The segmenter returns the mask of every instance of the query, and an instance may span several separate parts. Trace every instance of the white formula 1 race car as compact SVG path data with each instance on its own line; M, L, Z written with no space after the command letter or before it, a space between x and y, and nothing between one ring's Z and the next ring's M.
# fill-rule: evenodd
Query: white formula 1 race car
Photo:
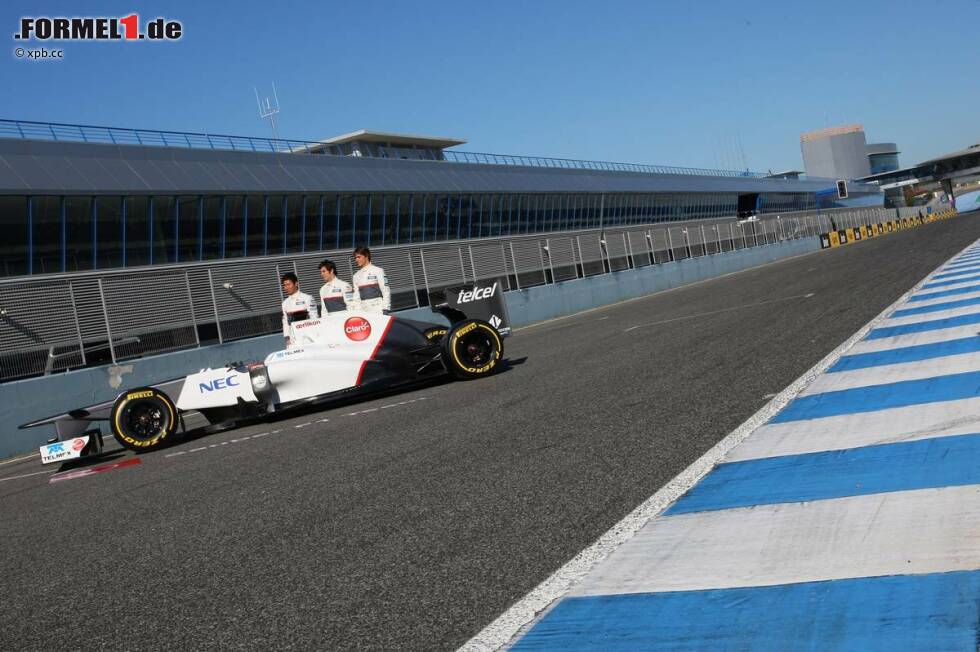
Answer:
M290 348L269 354L264 361L247 364L233 363L218 369L209 368L179 379L123 391L116 399L21 425L25 428L55 424L59 438L40 448L42 463L61 462L102 451L101 430L88 430L92 421L108 421L110 432L121 445L134 451L149 451L170 443L188 411L198 412L211 424L225 424L299 407L335 403L382 392L446 374L457 379L474 379L494 373L503 358L503 338L510 331L499 282L489 286L458 288L446 291L447 302L433 309L448 317L451 327L380 314L356 311L335 312L319 319L293 322Z

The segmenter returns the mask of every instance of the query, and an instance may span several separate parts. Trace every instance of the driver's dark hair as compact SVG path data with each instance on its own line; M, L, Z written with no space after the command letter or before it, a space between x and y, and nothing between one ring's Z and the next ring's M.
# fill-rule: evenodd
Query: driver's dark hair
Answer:
M287 280L291 280L294 284L298 284L298 279L295 273L291 272L287 272L281 276L281 283Z
M359 246L354 249L353 256L360 255L364 255L370 262L371 258L371 253L369 248L364 246Z
M325 269L331 273L336 274L336 266L333 261L326 259L321 261L318 267L320 269Z

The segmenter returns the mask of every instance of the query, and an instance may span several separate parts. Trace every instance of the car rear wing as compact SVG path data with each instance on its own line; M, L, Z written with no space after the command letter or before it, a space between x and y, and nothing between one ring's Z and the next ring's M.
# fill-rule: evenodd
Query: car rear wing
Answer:
M466 319L479 319L489 323L504 337L510 334L511 328L503 288L499 280L490 281L449 288L445 290L445 303L434 306L433 310L447 317L452 324Z

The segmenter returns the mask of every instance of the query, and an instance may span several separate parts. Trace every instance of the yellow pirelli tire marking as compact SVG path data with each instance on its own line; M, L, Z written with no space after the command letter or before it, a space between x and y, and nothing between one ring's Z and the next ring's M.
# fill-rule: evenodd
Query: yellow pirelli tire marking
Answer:
M495 365L499 359L502 348L502 343L498 333L491 326L484 324L475 322L454 333L453 338L454 340L451 347L451 352L459 367L472 374L481 374L490 371ZM470 367L460 359L457 351L456 342L464 335L472 331L477 328L483 330L490 334L493 338L496 344L493 358L487 364L480 367Z
M155 397L159 397L161 403L165 406L169 416L168 425L171 430L176 423L176 416L171 401L164 394L151 390L140 391L128 393L123 401L119 403L113 416L114 434L136 447L148 447L154 445L170 433L165 430L149 440L138 440L126 434L120 420L126 406L130 401Z

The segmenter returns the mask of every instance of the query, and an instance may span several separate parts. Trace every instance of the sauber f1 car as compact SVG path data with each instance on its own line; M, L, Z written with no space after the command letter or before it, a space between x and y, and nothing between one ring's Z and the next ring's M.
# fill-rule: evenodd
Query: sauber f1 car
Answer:
M291 324L291 347L269 354L263 361L248 364L234 363L218 369L208 368L178 379L122 392L116 399L22 425L22 429L54 423L59 437L40 448L42 463L60 462L102 451L101 429L88 430L92 421L107 421L110 432L123 447L136 451L149 451L171 443L187 412L197 412L211 424L233 425L237 421L300 407L345 402L446 375L456 379L471 379L489 375L498 368L504 352L503 337L509 333L508 320L499 282L486 286L471 286L446 290L446 303L433 308L448 318L450 326L412 320L373 312L345 311Z

